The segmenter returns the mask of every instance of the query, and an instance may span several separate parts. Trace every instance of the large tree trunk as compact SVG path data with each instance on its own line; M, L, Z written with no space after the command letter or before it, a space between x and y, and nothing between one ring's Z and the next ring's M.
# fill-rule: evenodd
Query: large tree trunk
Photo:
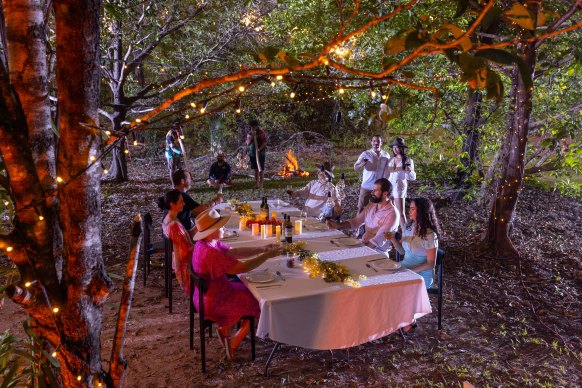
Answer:
M519 70L516 65L511 74L512 84L510 94L512 107L508 119L506 133L501 152L501 169L500 174L495 183L495 197L492 202L485 241L494 248L498 256L517 257L519 254L510 239L509 234L524 174L524 164L529 124L532 108L532 88L527 88ZM518 54L525 62L531 71L532 83L536 57L535 42L524 42L532 36L531 32L523 31L522 36L525 40L517 48ZM534 16L538 14L539 2L528 2L528 7Z
M465 184L468 178L472 175L476 160L478 156L477 152L479 147L480 135L478 127L481 117L483 94L479 91L475 91L470 89L467 101L466 114L462 124L463 145L460 161L462 165L457 171L457 184L460 186Z
M100 0L55 0L54 7L56 24L57 76L60 137L58 153L58 174L64 181L59 188L60 210L60 222L64 236L64 251L66 259L63 280L66 286L66 300L61 301L63 306L59 321L63 347L59 357L64 384L68 386L83 384L92 386L95 375L102 373L100 339L103 304L110 290L111 282L104 269L100 235L101 213L99 196L101 171L96 164L88 168L91 156L97 156L100 152L100 133L93 127L98 125L98 113L100 89L99 25L100 15ZM92 127L80 125L87 122Z

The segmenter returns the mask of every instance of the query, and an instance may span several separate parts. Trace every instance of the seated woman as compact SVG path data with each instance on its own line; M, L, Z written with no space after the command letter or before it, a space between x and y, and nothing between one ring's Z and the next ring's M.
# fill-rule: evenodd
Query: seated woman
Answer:
M183 210L185 204L183 195L180 190L175 189L166 193L164 197L160 198L158 206L167 212L162 222L162 228L164 235L172 241L173 247L172 267L175 273L179 284L183 291L187 293L189 290L189 262L194 248L194 244L191 239L189 233L178 218L178 214Z
M226 355L231 361L234 357L234 353L240 343L249 332L249 322L245 321L236 334L232 335L233 326L238 323L243 316L254 316L258 318L260 314L260 308L258 302L245 285L241 283L228 281L226 274L237 274L247 272L259 266L268 259L280 255L280 248L273 245L263 247L231 248L226 244L220 241L224 235L224 226L231 216L221 216L215 209L209 209L200 214L195 220L198 231L193 239L197 241L192 258L192 265L196 274L206 282L207 290L204 299L206 316L217 323L219 337L226 350ZM196 288L193 302L198 310L199 292ZM249 257L255 255L259 255L242 263L237 259Z
M396 240L394 233L387 232L383 235L390 240L399 253L404 255L404 260L400 262L404 267L408 268L418 273L423 277L427 288L431 287L433 283L434 271L436 257L438 246L438 238L442 234L433 204L429 199L419 197L411 200L409 208L409 220L402 230L402 241Z
M291 197L305 198L305 210L308 217L319 217L323 211L326 218L332 218L340 216L342 212L341 208L337 200L335 186L330 182L333 177L332 168L329 162L325 162L317 172L317 179L309 182L304 188L296 191L288 190L287 194ZM328 190L331 194L331 197L334 202L334 209L328 209L326 205Z

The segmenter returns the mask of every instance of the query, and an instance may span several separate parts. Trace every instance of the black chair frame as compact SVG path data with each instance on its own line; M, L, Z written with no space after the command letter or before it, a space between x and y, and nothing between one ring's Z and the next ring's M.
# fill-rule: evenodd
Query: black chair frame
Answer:
M444 277L443 270L444 263L445 257L445 252L442 248L438 248L435 263L435 269L437 276L436 289L435 287L427 288L427 292L433 295L437 295L438 330L442 330L442 301ZM396 261L400 261L403 260L403 256L399 254L395 248L396 257ZM397 233L396 237L400 242L400 233Z
M195 308L193 299L194 297L194 287L198 288L199 292L199 297L198 301L199 305L199 309L198 313L199 317L199 328L200 350L202 372L206 374L206 355L205 332L208 328L209 337L212 337L212 326L214 322L205 317L204 300L204 296L207 290L205 283L194 271L191 264L190 267L190 288L189 292L190 298L190 309L189 313L190 323L189 331L190 349L194 350L194 320ZM243 316L240 320L249 320L250 324L251 348L252 361L254 361L256 357L255 346L255 333L254 316Z

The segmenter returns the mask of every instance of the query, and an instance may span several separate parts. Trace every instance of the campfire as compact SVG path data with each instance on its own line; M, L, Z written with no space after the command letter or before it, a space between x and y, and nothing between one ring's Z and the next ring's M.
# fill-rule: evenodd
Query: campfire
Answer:
M281 170L276 173L279 176L283 177L304 176L309 176L309 172L300 169L298 163L297 159L291 150L288 150L285 156L285 163Z

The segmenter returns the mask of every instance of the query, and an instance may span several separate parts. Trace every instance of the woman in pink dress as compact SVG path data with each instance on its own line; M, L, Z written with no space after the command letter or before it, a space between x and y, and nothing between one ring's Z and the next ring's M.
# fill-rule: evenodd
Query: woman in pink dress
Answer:
M164 235L171 239L173 246L172 268L176 274L176 277L180 286L184 292L188 293L190 276L189 275L189 261L192 256L194 245L189 234L177 217L178 213L182 211L184 206L184 200L181 191L177 190L172 190L165 194L163 201L164 208L169 211L162 221L162 227Z
M196 224L198 231L194 237L197 241L192 258L192 263L195 273L206 283L207 289L204 299L206 316L217 323L219 337L226 350L227 358L233 359L235 351L240 343L249 332L249 322L245 321L239 330L233 336L232 331L234 325L238 323L243 316L254 316L258 318L260 314L260 308L257 301L244 284L236 282L230 282L226 276L247 272L259 266L268 259L280 255L280 248L273 245L262 247L231 248L226 244L220 241L224 235L224 226L231 216L221 216L214 208L203 212L196 219ZM196 288L193 302L198 310L199 295ZM255 255L259 255L243 262L237 259L249 257Z

